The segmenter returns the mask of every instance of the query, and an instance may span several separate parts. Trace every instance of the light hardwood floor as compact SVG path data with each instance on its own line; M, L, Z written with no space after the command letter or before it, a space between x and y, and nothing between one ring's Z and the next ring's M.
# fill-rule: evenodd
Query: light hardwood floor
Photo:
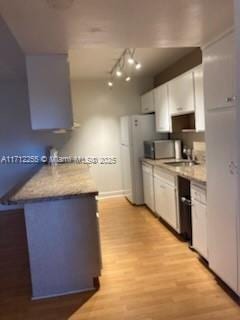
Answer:
M186 245L180 241L143 207L132 207L123 197L100 201L100 220L104 269L100 280L101 286L100 291L34 302L29 301L30 285L28 270L26 264L27 253L24 235L24 223L19 213L12 217L12 221L0 218L0 320L6 320L39 320L61 319L80 320L136 320L221 320L235 320L240 319L240 308L218 285L213 276L198 260L197 255L188 249Z

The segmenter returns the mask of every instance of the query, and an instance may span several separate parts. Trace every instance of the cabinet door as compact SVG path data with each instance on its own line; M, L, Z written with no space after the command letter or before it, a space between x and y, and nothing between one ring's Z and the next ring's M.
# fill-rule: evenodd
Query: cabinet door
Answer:
M203 50L204 81L204 92L206 108L209 110L211 109L227 107L235 105L235 74L234 76L235 68L234 39L234 35L235 34L231 33L226 36Z
M160 180L156 177L154 177L154 191L155 207L155 211L158 216L161 216L161 212L162 202L162 190L160 186Z
M177 222L176 203L176 192L175 188L166 184L162 183L161 186L162 190L163 188L163 192L162 205L163 203L161 215L164 220L171 226L176 230L177 230Z
M169 97L170 113L173 114L179 114L183 113L194 112L195 108L194 103L194 88L193 77L193 73L192 71L184 74L176 78L169 82Z
M30 108L32 129L54 129L65 128L70 129L73 125L73 118L71 98L70 87L69 67L67 59L67 55L56 55L39 55L27 56L26 60L28 83Z
M195 107L195 121L196 131L199 132L205 131L205 116L204 101L203 82L203 68L201 64L200 66L194 69L194 79Z
M237 288L237 222L237 216L238 212L237 207L237 200L239 196L237 177L234 171L234 162L236 163L237 138L235 118L236 120L236 108L226 108L228 109L207 112L206 117L207 167L208 176L207 187L207 217L208 239L208 248L209 266L218 276L236 292Z
M150 113L155 111L154 104L154 99L153 90L150 91L141 96L142 113Z
M176 230L177 230L177 214L176 207L177 209L176 202L176 191L175 187L173 187L167 184L159 179L155 177L154 181L155 193L155 205L156 213L165 221L172 227Z
M153 211L155 211L154 202L154 196L153 183L153 179L152 168L143 165L142 167L143 173L143 179L144 197L144 203Z
M170 118L169 111L168 90L168 85L166 84L161 86L160 86L154 90L154 97L155 109L156 127L156 131L159 132L170 132Z
M207 228L206 205L194 200L193 199L192 214L192 228L193 246L206 260L208 259L207 250Z

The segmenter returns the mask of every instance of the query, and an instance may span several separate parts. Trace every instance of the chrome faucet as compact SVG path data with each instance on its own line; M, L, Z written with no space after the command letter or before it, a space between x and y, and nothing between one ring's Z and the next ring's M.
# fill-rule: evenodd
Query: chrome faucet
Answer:
M188 162L189 161L193 161L193 150L191 148L187 148L186 145L183 150L183 155L184 153L187 157Z

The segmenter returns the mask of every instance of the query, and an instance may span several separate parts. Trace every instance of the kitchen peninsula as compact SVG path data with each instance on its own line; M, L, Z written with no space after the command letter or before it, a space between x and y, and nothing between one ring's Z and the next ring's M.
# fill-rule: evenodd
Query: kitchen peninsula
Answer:
M88 166L77 164L60 164L62 165L52 166L45 165L31 178L13 194L3 201L4 204L23 204L25 217L32 284L32 298L37 299L94 289L94 279L100 276L101 268L101 255L96 195L97 197L98 192L89 172Z

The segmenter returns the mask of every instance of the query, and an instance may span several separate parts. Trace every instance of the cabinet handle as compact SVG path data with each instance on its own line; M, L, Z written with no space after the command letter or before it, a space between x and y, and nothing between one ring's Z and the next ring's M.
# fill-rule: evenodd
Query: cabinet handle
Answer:
M181 107L177 107L178 112L179 111L183 110L183 108Z
M236 101L236 96L231 96L233 97L227 97L226 99L227 104L228 103Z
M184 197L181 197L181 202L187 205L188 206L192 206L192 204L191 200L188 199Z
M238 170L238 166L235 162L234 164L234 161L232 161L230 162L228 168L229 166L229 171L231 175L239 174Z

